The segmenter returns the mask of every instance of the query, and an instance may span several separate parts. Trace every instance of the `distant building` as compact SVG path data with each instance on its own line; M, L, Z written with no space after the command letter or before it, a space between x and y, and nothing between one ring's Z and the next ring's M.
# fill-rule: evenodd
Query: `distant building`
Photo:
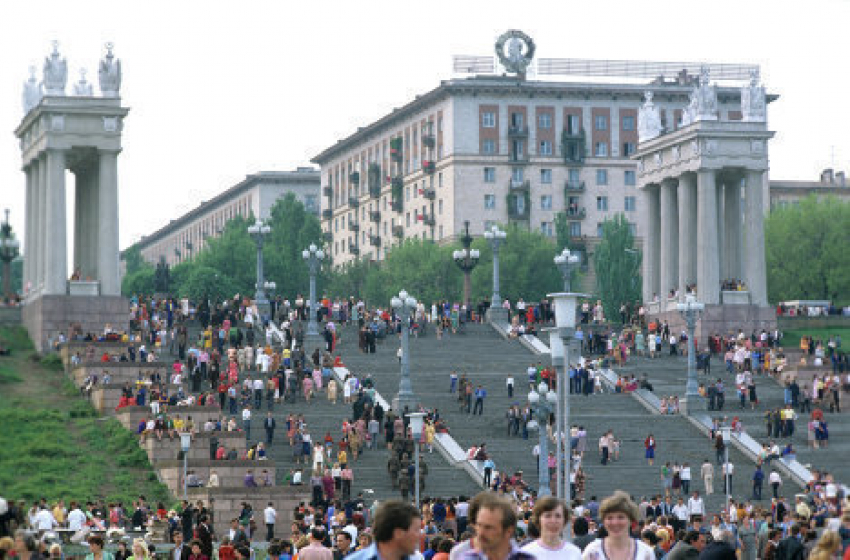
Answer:
M173 266L196 254L204 247L207 238L218 236L228 221L238 216L254 216L264 220L268 218L272 207L276 201L291 192L305 205L307 211L318 215L320 190L319 171L310 167L300 167L294 171L264 171L249 175L242 181L184 215L172 221L151 235L145 236L137 243L146 262L155 263L164 257L168 264Z
M850 186L848 186L844 171L835 172L829 168L822 171L819 181L802 181L770 180L770 209L796 204L811 194L815 195L819 198L834 196L841 200L846 202L850 201Z

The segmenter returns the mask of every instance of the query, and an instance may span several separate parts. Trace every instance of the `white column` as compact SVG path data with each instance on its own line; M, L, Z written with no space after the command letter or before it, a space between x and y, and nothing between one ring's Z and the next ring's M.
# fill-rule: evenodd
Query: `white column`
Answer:
M118 151L99 151L98 198L98 228L98 277L100 281L100 295L120 295L119 269L118 208L117 161Z
M67 269L66 187L65 182L66 155L63 150L47 150L46 178L46 221L45 225L46 237L45 294L67 294L66 283L68 278Z
M45 284L46 256L46 220L47 206L46 202L47 188L46 156L41 156L34 161L35 169L37 170L35 183L36 187L37 202L35 210L35 225L34 236L36 252L35 259L35 276L34 287L38 290L42 292Z
M33 261L32 256L33 253L32 246L33 239L32 234L33 223L34 195L34 174L32 164L25 168L26 188L25 225L24 232L25 240L24 252L23 286L25 291L32 280L33 273L32 268Z
M696 282L696 228L697 222L696 209L697 205L696 186L696 176L691 173L686 173L679 177L678 195L679 213L678 233L679 239L678 283L680 294L684 298L687 286Z
M669 291L677 286L678 237L676 182L671 179L665 179L662 183L660 189L660 264L659 297L662 303L662 309L666 309L666 304Z
M84 257L85 247L82 215L86 206L86 194L83 175L83 171L79 170L74 173L75 181L75 198L74 221L73 227L74 235L73 271L80 270L81 279L85 279L85 259Z
M86 198L87 204L84 220L85 225L83 229L87 245L86 258L88 269L86 275L95 280L99 278L98 267L99 258L98 253L99 242L98 233L99 224L98 220L99 212L99 167L93 164L87 170L85 176L85 181L87 192Z
M660 194L658 185L647 185L643 190L643 202L648 210L647 232L644 239L643 271L644 275L643 290L643 299L645 303L651 302L657 293L660 298L659 287L659 243L660 239L659 232Z
M745 280L750 293L751 301L754 305L767 306L765 250L763 222L764 218L763 185L764 172L760 170L746 170L746 276Z
M700 170L697 174L698 215L697 222L697 287L699 299L706 304L719 304L719 265L717 207L717 192L715 184L715 170Z
M743 276L741 266L742 230L741 225L742 219L740 200L741 196L740 177L736 177L725 184L724 205L724 228L725 234L724 239L725 279L741 280Z

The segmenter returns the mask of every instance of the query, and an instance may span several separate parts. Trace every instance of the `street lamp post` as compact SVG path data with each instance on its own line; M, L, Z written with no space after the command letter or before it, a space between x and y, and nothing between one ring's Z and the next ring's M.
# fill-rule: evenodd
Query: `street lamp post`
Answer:
M464 274L464 302L469 313L470 307L470 302L471 282L470 278L472 270L476 267L479 261L480 255L478 249L471 249L472 237L469 233L469 220L465 222L465 232L461 239L463 249L454 251L453 258L457 265Z
M729 447L731 444L731 428L728 426L724 426L720 428L724 445L724 482L726 498L726 509L728 513L731 498L731 477L729 471L729 457L728 459Z
M270 303L269 304L269 318L272 322L274 319L272 312L272 304L271 306L272 295L276 289L276 282L272 281L264 281L264 288Z
M528 427L532 430L536 428L539 432L538 481L538 496L546 496L551 495L548 466L548 444L546 426L557 402L557 394L549 388L547 383L541 381L536 390L532 388L528 395L528 399L536 416L536 420L532 419Z
M506 322L508 318L507 312L502 305L502 301L499 293L500 289L499 274L499 248L506 238L507 233L494 225L491 229L484 232L484 236L491 244L493 255L493 292L491 300L491 305L488 311L488 318L490 322Z
M418 511L420 508L420 476L419 453L419 443L422 432L425 414L421 412L413 412L406 415L410 421L409 423L414 441L415 454L414 452L415 483L414 488L415 504Z
M400 414L404 413L405 408L409 411L416 410L417 401L412 389L412 385L410 377L409 348L409 316L415 309L417 301L404 290L400 290L398 296L391 299L391 305L400 316L402 327L401 331L402 335L401 344L402 348L401 367L401 374L398 392L394 400L393 406Z
M11 278L11 262L18 257L20 245L19 241L13 237L12 228L9 222L9 209L5 209L5 220L0 228L0 260L3 266L3 294L8 298L12 299Z
M305 336L305 348L307 345L307 341L311 340L315 345L320 337L316 321L316 313L317 309L316 302L316 277L325 255L323 250L319 248L314 244L312 244L302 252L302 256L307 263L309 268L310 298L308 302L308 324Z
M183 499L187 501L187 470L188 454L191 444L191 432L181 432L180 435L181 448L183 453Z
M268 310L268 301L264 289L264 282L263 255L262 255L264 239L271 231L271 227L265 224L258 218L255 223L247 228L248 232L254 240L257 246L257 277L255 299L259 314L262 321Z
M696 403L700 399L696 368L696 342L695 331L696 325L704 309L704 304L696 301L695 295L687 295L684 303L677 303L677 309L685 320L688 333L688 362L687 381L684 402L683 412L690 415L692 410L696 410Z

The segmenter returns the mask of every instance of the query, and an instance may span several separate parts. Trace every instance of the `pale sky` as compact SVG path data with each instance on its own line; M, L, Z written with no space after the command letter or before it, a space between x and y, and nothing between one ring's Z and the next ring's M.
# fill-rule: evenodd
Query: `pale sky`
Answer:
M521 29L535 39L538 57L756 63L761 65L764 84L781 98L769 107L769 125L777 134L770 147L772 179L814 179L828 166L850 171L849 118L843 109L850 87L849 57L850 0L625 1L613 0L597 2L464 0L327 2L255 1L235 2L172 0L123 1L13 0L0 6L0 208L12 208L12 224L21 235L24 219L25 179L20 167L20 151L13 132L23 116L21 90L31 64L40 68L55 38L69 64L69 93L81 67L86 67L98 93L96 69L105 42L112 41L123 66L122 101L131 111L126 120L119 163L120 245L122 249L256 171L294 169L330 145L451 77L452 54L492 55L495 38L509 28Z

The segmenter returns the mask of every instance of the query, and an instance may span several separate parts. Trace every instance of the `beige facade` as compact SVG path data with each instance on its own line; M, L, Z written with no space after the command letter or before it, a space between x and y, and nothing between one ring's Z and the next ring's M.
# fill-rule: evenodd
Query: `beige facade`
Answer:
M821 174L819 181L770 180L770 205L771 209L797 204L804 198L812 194L819 198L833 196L845 202L850 201L850 186L843 171L836 172L832 169L825 169Z
M642 238L646 225L636 185L637 164L628 158L637 148L637 112L647 88L652 90L667 130L675 130L692 88L689 82L628 84L521 81L508 77L481 76L451 80L331 146L311 160L321 166L323 228L335 266L361 257L380 261L401 239L415 237L450 243L459 236L465 220L470 220L470 233L480 236L489 225L513 223L554 237L556 213L567 211L574 248L587 250L597 241L602 222L618 213L624 213L638 238ZM725 119L740 120L740 89L721 87L719 108ZM403 201L397 212L392 208L392 177L401 177ZM402 138L400 161L394 162L391 142L395 138Z
M253 216L264 220L268 218L272 207L276 201L291 192L304 204L307 210L318 214L320 193L318 170L308 167L303 167L293 171L280 172L270 171L248 175L245 180L230 188L209 201L202 202L197 208L178 218L151 235L143 237L139 244L144 260L155 264L162 258L172 266L192 257L204 247L208 238L218 236L227 222L238 216L248 217Z

